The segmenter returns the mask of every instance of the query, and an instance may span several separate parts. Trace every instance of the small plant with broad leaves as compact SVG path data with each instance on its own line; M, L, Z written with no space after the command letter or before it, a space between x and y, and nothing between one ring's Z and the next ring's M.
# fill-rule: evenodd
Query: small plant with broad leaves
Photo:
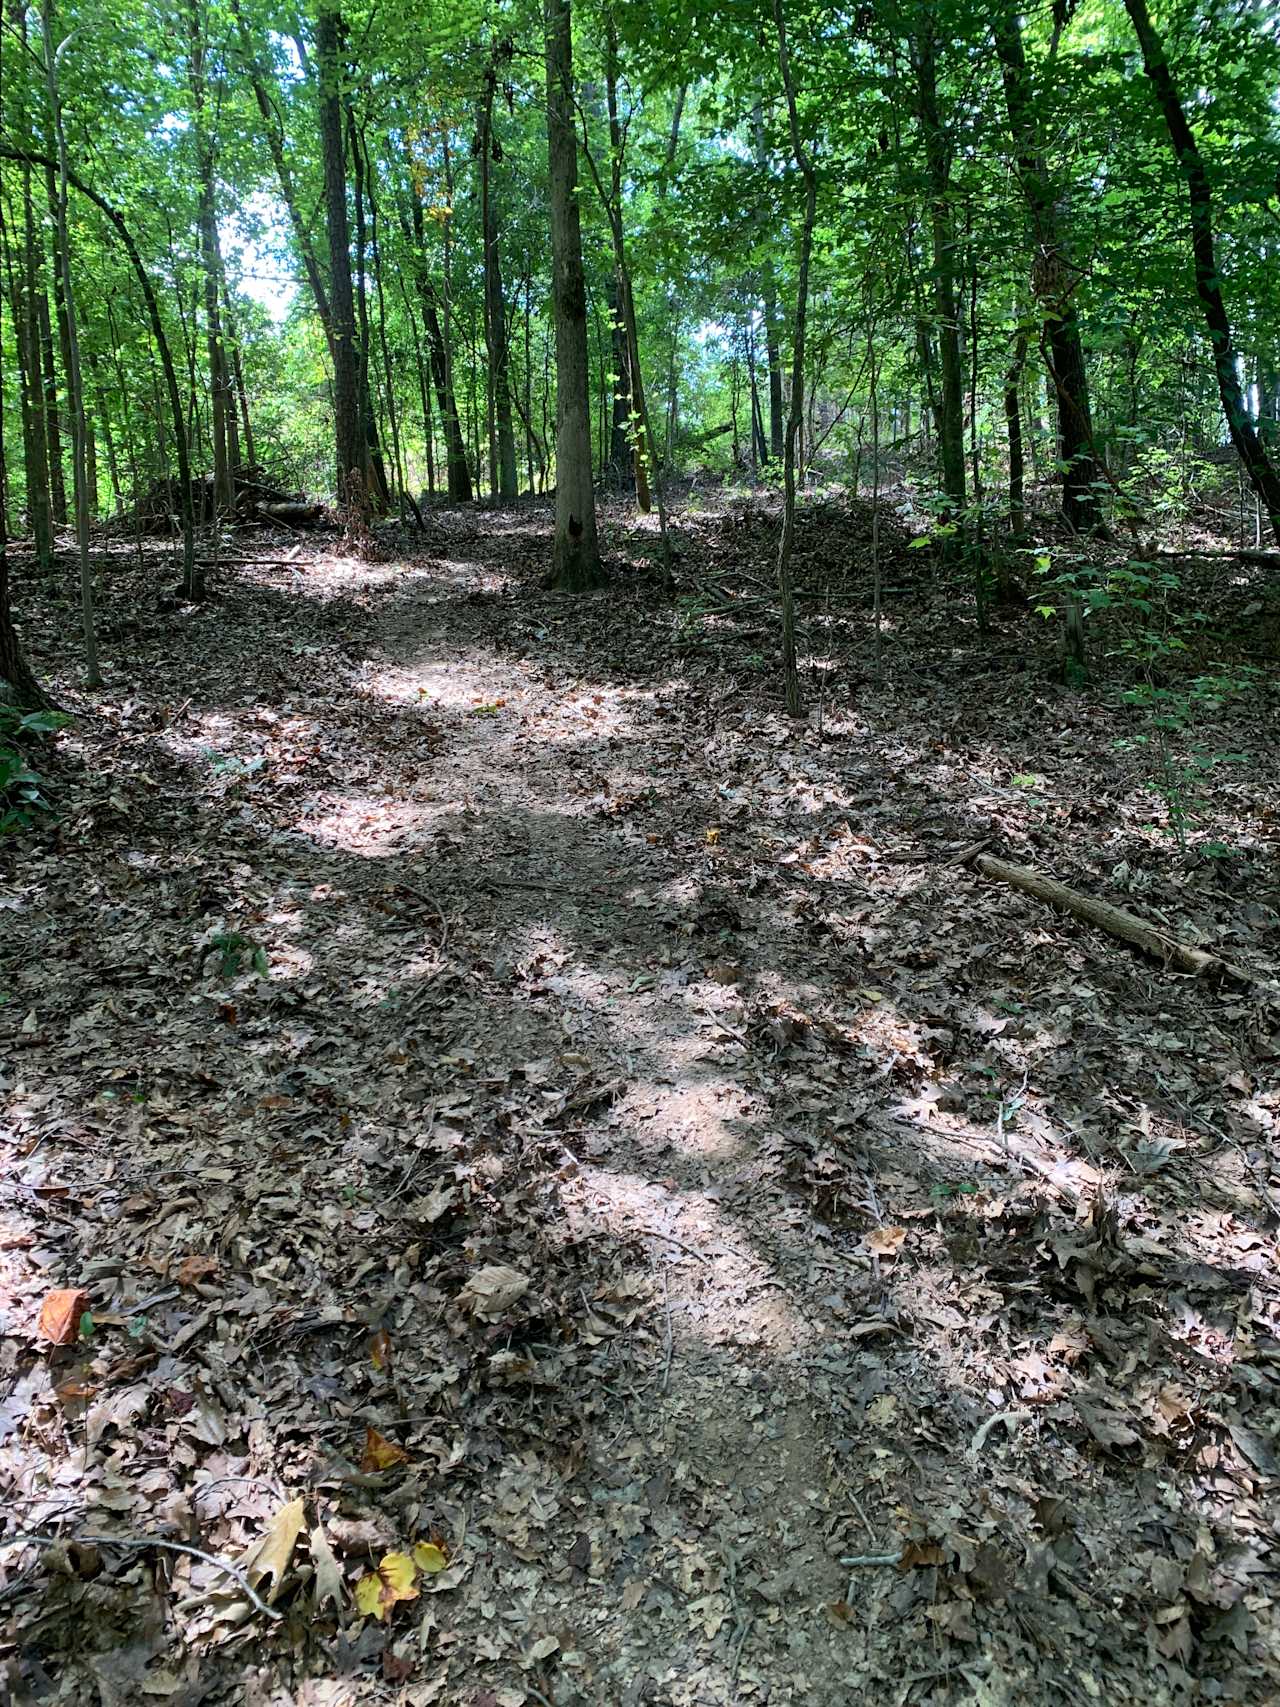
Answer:
M13 833L30 827L40 815L49 813L52 808L45 794L43 779L29 761L29 750L33 743L53 735L70 721L66 715L52 710L22 711L15 707L0 704L0 834Z
M251 970L259 977L267 977L269 964L266 950L260 943L238 931L220 931L208 939L202 947L198 961L198 970L202 971L210 958L216 956L218 960L218 975L224 979L233 978L246 968Z

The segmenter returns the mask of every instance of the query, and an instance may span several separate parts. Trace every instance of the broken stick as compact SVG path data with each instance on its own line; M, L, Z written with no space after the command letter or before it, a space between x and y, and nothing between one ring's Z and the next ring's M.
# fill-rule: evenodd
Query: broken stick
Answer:
M1028 867L980 853L975 856L972 864L985 876L1007 883L1136 947L1167 965L1196 976L1223 978L1271 990L1271 986L1258 976L1208 951L1184 943L1125 910L1083 894Z

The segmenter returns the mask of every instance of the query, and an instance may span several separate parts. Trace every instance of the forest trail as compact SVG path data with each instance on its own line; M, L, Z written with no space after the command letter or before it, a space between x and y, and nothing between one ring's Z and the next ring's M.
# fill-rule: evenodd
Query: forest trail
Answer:
M604 593L571 602L539 589L547 520L528 508L478 517L433 512L428 546L377 565L322 552L312 564L244 570L176 629L122 570L135 614L107 644L119 685L65 737L62 820L31 853L29 904L6 903L8 1242L0 1256L15 1306L0 1467L31 1530L171 1535L247 1569L285 1617L271 1624L207 1561L73 1555L18 1582L28 1633L13 1662L58 1700L443 1704L447 1707L797 1707L863 1698L880 1704L1266 1700L1274 1691L1276 1264L1274 1023L1249 997L1170 975L956 865L980 834L1087 887L1165 909L1273 970L1277 897L1266 854L1274 751L1248 721L1223 732L1255 767L1212 808L1243 850L1237 874L1180 870L1143 826L1141 780L1110 751L1121 713L1062 688L1021 631L961 651L951 602L913 590L895 610L887 681L867 680L865 612L851 604L825 626L822 723L789 724L755 667L756 615L689 621L633 566ZM751 512L684 519L685 576L724 588L771 525ZM97 1322L89 1341L32 1358L34 1319L50 1286L84 1287ZM865 515L847 504L808 517L800 562L852 565L866 548ZM425 1542L439 1552L385 1621L350 1606L382 1561ZM611 552L642 566L646 530L612 523Z

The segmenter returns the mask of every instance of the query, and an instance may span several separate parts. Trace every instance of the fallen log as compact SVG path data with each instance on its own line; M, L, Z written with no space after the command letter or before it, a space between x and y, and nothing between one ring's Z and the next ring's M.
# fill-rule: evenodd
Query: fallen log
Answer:
M1019 889L1142 950L1164 964L1196 976L1228 979L1274 992L1273 986L1258 976L1210 952L1185 943L1119 907L1081 893L1026 866L1019 865L979 852L972 863L981 874Z

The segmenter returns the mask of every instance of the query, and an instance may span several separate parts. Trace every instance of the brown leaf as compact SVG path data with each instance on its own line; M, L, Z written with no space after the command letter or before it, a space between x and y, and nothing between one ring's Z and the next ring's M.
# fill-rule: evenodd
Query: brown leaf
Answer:
M900 1226L882 1226L872 1230L865 1235L864 1242L867 1249L882 1260L892 1260L898 1255L907 1235L907 1229Z
M457 1296L456 1303L482 1320L492 1321L501 1317L524 1295L531 1283L528 1277L513 1268L502 1265L486 1265L473 1274Z
M392 1344L389 1334L385 1329L380 1329L372 1338L369 1345L369 1355L374 1368L380 1370L390 1365L392 1357Z
M218 1266L217 1260L206 1255L194 1254L185 1259L179 1268L176 1277L178 1284L185 1287L194 1287L198 1281L205 1279L217 1272Z
M359 1467L366 1471L381 1471L409 1461L409 1454L405 1449L387 1439L371 1426L367 1426L366 1439Z
M38 1322L38 1334L55 1345L73 1345L78 1337L81 1317L89 1310L88 1293L80 1289L61 1289L49 1292L41 1305Z

